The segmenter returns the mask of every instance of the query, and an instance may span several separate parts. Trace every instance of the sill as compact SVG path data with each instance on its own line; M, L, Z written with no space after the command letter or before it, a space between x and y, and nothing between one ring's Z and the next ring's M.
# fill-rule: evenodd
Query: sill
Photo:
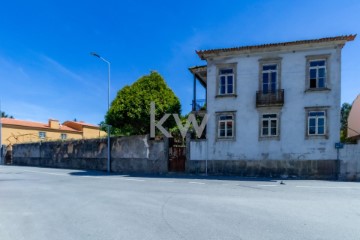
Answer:
M329 88L309 88L304 91L306 92L324 92L331 91L331 89Z
M214 97L216 98L222 98L231 97L236 98L237 96L237 94L223 94L219 95L219 94Z
M222 138L218 137L217 136L216 141L236 141L235 137Z
M328 139L329 137L329 136L325 134L326 135L306 135L306 137L304 137L308 140L315 139Z
M259 139L259 141L264 141L273 140L280 141L280 136L260 136Z

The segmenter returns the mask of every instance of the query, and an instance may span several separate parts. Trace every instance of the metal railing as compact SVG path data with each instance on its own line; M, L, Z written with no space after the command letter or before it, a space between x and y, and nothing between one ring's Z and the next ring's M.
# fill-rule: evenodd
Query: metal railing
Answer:
M275 91L257 91L256 94L256 107L267 106L283 106L284 102L284 89L279 89Z

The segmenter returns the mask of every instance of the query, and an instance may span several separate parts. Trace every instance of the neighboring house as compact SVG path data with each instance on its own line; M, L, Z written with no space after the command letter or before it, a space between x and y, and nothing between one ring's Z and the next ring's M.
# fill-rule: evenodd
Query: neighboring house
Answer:
M326 38L231 48L196 51L198 56L207 62L206 66L189 68L194 75L194 87L197 79L206 89L206 112L209 116L206 131L206 139L193 139L190 143L190 158L187 162L187 172L204 172L206 167L209 173L226 174L234 174L246 176L298 176L318 178L334 177L337 172L337 152L333 144L340 141L340 101L341 79L341 51L346 42L354 40L356 35ZM204 112L197 107L196 90L194 89L193 111L201 116Z
M1 118L2 128L2 144L7 145L12 145L18 143L33 142L46 141L65 140L74 139L97 138L106 136L105 132L100 130L98 126L93 125L82 122L74 122L68 121L62 124L60 124L58 120L49 119L48 123L43 123L20 120L8 118Z
M359 140L360 138L360 95L357 96L357 97L352 104L352 105L348 118L348 122L347 137L351 139Z

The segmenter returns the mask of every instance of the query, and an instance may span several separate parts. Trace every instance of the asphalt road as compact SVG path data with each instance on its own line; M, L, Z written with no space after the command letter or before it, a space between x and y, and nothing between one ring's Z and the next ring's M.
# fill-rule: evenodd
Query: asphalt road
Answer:
M101 172L90 172L75 170L6 166L0 166L0 240L61 240L84 239L88 240L127 239L160 239L222 239L267 239L360 239L360 183L348 182L314 181L285 180L285 185L281 185L279 181L263 181L225 178L167 177L108 175Z

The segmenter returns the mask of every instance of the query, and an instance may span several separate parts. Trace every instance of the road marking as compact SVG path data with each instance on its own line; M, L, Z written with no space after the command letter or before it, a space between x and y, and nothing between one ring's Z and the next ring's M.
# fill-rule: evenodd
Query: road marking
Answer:
M161 180L157 182L164 183L174 183L174 181L171 181Z
M206 183L201 182L187 182L190 184L201 184L202 185Z

